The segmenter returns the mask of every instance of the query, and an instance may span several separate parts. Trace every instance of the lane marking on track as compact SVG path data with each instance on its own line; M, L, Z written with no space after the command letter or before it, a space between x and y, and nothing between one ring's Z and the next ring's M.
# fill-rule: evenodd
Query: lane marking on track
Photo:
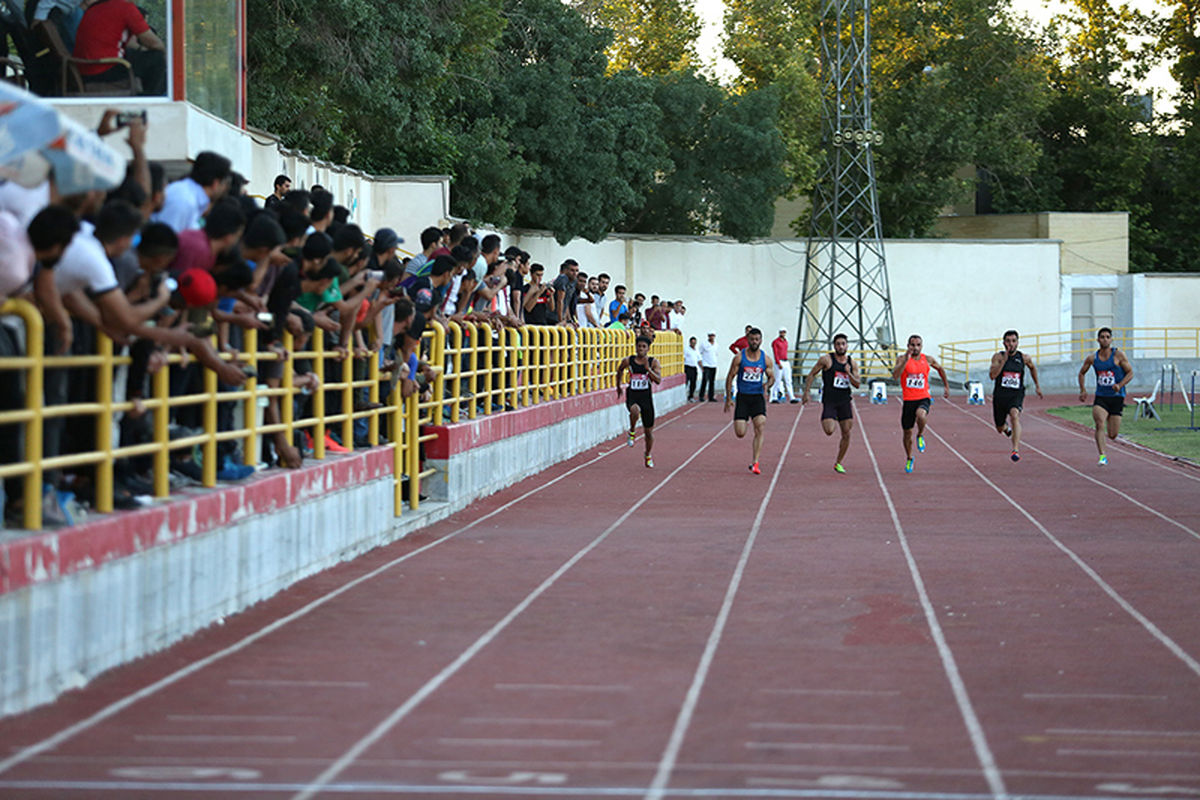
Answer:
M752 729L779 730L847 730L864 731L868 730L883 731L904 731L906 726L898 725L874 724L826 723L797 723L775 722L750 722L747 726Z
M1124 492L1108 484L1078 470L1037 447L1026 443L1022 443L1025 448L1039 454L1073 473L1119 496L1142 509L1179 528L1193 537L1200 541L1200 533L1132 497ZM954 406L958 410L968 416L976 419L986 425L987 421L973 413Z
M140 742L185 742L194 743L203 742L207 743L228 742L285 743L291 743L296 741L297 737L292 735L230 735L214 734L210 735L166 734L134 734L133 739Z
M632 687L628 685L597 685L575 684L523 684L501 683L495 684L493 688L499 691L555 691L588 693L593 692L607 693L631 691Z
M370 688L371 683L364 681L334 681L310 680L260 679L230 678L225 682L230 685L251 686L264 686L319 688Z
M1185 469L1177 469L1162 461L1175 458L1165 454L1160 454L1158 458L1143 455L1128 447L1123 449L1124 453L1136 459L1153 465L1179 476L1200 483L1200 476L1193 474ZM1031 416L1029 419L1042 425L1094 443L1094 437L1075 429L1068 420L1056 417L1047 418ZM1117 440L1117 444L1133 445L1137 447L1145 447L1127 440ZM1027 419L1022 411L1022 420ZM1173 460L1169 463L1178 463Z
M593 747L601 744L600 740L562 739L531 739L509 738L461 738L447 737L438 739L438 743L449 746L504 746L527 747Z
M633 504L600 534L578 551L448 665L419 689L368 733L353 745L301 791L295 795L293 800L308 800L336 778L364 752L378 741L495 639L519 616L574 566L602 543L640 508L688 465L722 436L732 423L725 423L717 433Z
M1044 731L1049 734L1062 735L1080 735L1114 737L1124 737L1187 738L1200 736L1200 731L1166 731L1110 730L1098 730L1067 728L1049 728Z
M393 560L333 590L225 648L190 664L127 696L106 706L88 717L32 745L20 748L15 754L0 761L0 774L40 754L54 749L75 736L92 728L136 703L161 691L213 664L237 653L298 619L303 618L332 600L404 562L450 540L518 504L608 456L625 450L626 446L616 446L570 469L446 535ZM698 405L666 420L659 427L665 426L686 416L702 406Z
M1123 597L1077 554L1056 537L1029 512L980 471L943 437L935 431L931 431L933 436L938 440L984 482L1016 509L1048 539L1051 543L1071 560L1107 595L1123 610L1140 624L1146 632L1162 644L1186 666L1195 675L1200 676L1200 662L1189 654Z
M1057 699L1076 700L1117 700L1164 701L1168 700L1168 695L1152 695L1105 693L1023 693L1023 698L1029 700L1053 700Z
M743 743L746 749L763 750L777 749L806 751L811 750L877 752L908 752L912 749L906 745L888 745L816 742L758 742L752 741Z
M224 722L228 721L237 722L310 722L321 718L317 716L285 715L252 715L218 714L211 715L197 714L167 714L164 719L177 722Z
M789 435L746 540L722 602L721 606L664 752L661 758L655 775L645 796L646 800L660 800L664 795L701 693L702 688L714 658L717 647L724 630L750 554L761 526L769 501L773 494L803 414L803 404L793 423Z
M1114 757L1136 756L1141 757L1178 757L1197 758L1200 754L1198 750L1182 751L1152 750L1142 751L1124 749L1116 750L1082 749L1075 749L1061 748L1056 751L1057 756L1076 755Z
M995 800L1005 800L1008 796L1004 781L966 688L955 659L946 639L912 551L868 437L864 420L860 420L859 429L866 447L881 491L885 500L916 591L945 673L987 785Z
M902 692L894 690L861 690L839 689L808 689L796 688L772 689L759 689L762 694L788 694L842 696L900 696Z
M548 718L515 718L493 717L470 717L460 720L465 724L531 725L540 726L614 727L616 721L607 719Z

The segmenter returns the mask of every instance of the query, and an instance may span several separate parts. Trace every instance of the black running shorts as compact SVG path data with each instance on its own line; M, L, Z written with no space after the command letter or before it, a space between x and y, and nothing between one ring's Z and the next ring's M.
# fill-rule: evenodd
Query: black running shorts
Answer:
M903 430L910 430L915 426L917 410L923 408L928 412L932 403L931 398L924 398L919 400L907 400L903 401L902 405L901 426Z
M764 395L760 393L750 394L738 394L735 401L734 420L750 420L758 416L766 416L766 401Z

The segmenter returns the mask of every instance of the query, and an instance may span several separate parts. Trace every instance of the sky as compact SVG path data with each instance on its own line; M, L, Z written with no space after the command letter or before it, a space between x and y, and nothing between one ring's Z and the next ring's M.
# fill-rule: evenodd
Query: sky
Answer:
M722 0L694 0L696 13L700 16L703 26L697 49L707 73L713 75L725 84L737 72L732 63L720 56L720 39L722 30L724 6ZM1014 0L1014 5L1018 12L1026 14L1036 22L1045 24L1063 4L1054 0ZM1143 87L1156 93L1155 108L1159 110L1169 107L1163 96L1174 90L1174 82L1164 65L1153 70ZM1129 0L1129 5L1144 12L1162 11L1163 6L1155 0Z

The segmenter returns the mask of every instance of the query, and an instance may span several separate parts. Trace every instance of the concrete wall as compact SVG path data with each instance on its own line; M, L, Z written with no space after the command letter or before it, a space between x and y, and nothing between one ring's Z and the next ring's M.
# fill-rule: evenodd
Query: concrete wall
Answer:
M1065 274L1116 274L1129 272L1128 212L1085 213L1042 212L1033 214L1007 214L950 216L938 218L933 229L934 234L951 238L974 239L1039 239L1058 240L1063 243L1061 271Z
M199 490L147 509L99 517L72 528L36 533L7 532L0 540L0 716L14 714L54 700L62 692L81 687L103 671L164 648L190 634L270 596L309 575L443 519L473 501L622 433L629 417L609 389L454 426L458 449L427 460L443 471L421 488L440 498L394 518L391 448L379 448L333 457L295 471L270 471L239 485ZM684 404L683 376L673 376L655 398L661 414ZM506 427L528 414L524 432L508 437ZM491 439L471 448L462 444L479 441L478 430L490 426Z
M615 284L624 283L630 290L684 300L689 311L680 325L686 335L701 336L709 330L717 331L719 343L727 344L742 334L744 324L754 324L773 336L779 328L796 331L804 269L804 240L771 240L746 244L708 237L647 237L614 234L599 244L573 241L562 247L544 232L514 231L504 235L505 245L513 241L554 272L566 257L575 258L589 275L607 271ZM885 244L897 337L916 331L924 336L927 352L943 342L994 336L1010 327L1032 331L1059 330L1058 242L1043 241L888 240Z

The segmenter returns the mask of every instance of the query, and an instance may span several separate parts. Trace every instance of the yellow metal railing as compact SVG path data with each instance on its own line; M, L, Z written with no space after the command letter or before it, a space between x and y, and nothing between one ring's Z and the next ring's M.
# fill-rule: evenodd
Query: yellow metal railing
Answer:
M130 356L115 354L112 341L100 333L96 355L42 356L45 340L41 315L30 302L9 300L0 305L0 313L20 316L26 329L26 356L0 358L0 381L25 376L24 409L0 410L0 435L13 435L20 425L24 431L23 461L0 465L0 478L23 477L22 526L32 530L42 527L43 480L47 470L92 467L96 511L113 511L114 463L123 458L150 456L154 496L168 496L171 452L199 448L202 484L211 488L217 481L218 443L239 441L246 465L257 463L262 437L282 433L289 444L295 431L309 431L315 459L326 458L326 432L335 429L347 449L355 448L355 420L367 419L367 444L378 445L384 425L394 446L395 514L419 506L420 481L434 472L421 469L420 444L436 437L427 427L466 418L613 387L618 360L633 352L633 332L532 326L494 330L488 324L428 324L421 343L424 357L432 366L427 389L403 398L402 381L396 378L388 398L380 398L380 379L394 377L380 370L378 352L341 359L325 348L321 328L314 329L308 351L292 352L292 337L285 331L283 346L289 355L276 388L252 376L239 388L220 392L214 372L204 369L201 392L171 395L168 368L159 368L151 377L149 398L118 401L114 385L115 368L132 363ZM42 449L46 419L91 416L96 436L95 450L46 457ZM48 405L44 404L45 371L68 368L94 369L96 401ZM138 408L152 415L152 442L121 446L112 440L115 419ZM337 381L324 381L311 394L311 413L298 420L294 403L303 392L296 387L294 364L296 359L310 359L313 373L321 378L338 371ZM664 376L682 373L682 338L675 333L659 332L650 352L662 362ZM168 427L173 409L201 406L203 432L171 440ZM260 364L282 359L278 352L258 351L256 330L247 330L239 359L257 371ZM226 430L217 430L218 403L241 404L243 422ZM279 399L278 422L259 424L257 412L273 398ZM326 400L336 395L340 412L327 414ZM355 411L355 398L365 392L369 403ZM185 364L181 355L169 355L167 365ZM326 370L332 360L339 368Z
M1170 327L1113 327L1113 345L1123 350L1131 357L1193 358L1200 357L1200 328ZM1098 348L1095 329L1021 335L1019 346L1036 364L1081 361ZM939 360L946 369L967 378L971 377L973 372L986 372L992 356L1003 348L1002 335L993 338L951 342L939 346Z

